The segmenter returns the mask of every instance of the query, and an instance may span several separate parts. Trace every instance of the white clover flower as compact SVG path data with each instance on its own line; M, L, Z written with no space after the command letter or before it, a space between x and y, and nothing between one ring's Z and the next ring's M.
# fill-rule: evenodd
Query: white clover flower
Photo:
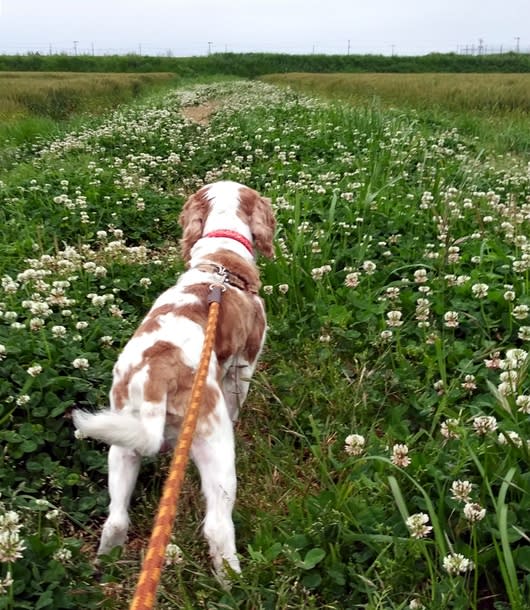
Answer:
M30 376L35 377L39 375L42 371L43 369L41 365L36 365L29 367L27 370L27 372Z
M122 310L116 305L112 305L109 307L109 311L113 317L122 318L123 318L123 310Z
M152 283L151 279L146 277L142 277L139 281L139 284L143 287L149 287Z
M478 284L473 284L471 288L472 293L476 298L481 299L486 298L488 294L489 287L487 284L483 283L476 283Z
M502 372L499 377L501 382L497 387L499 393L503 396L509 396L514 394L517 390L517 386L519 379L519 375L518 371L514 369L510 369Z
M403 321L401 320L402 316L402 312L398 310L389 311L386 315L387 315L386 325L390 327L399 327L403 325Z
M311 274L311 275L314 280L318 280L322 279L323 276L331 271L331 266L329 265L324 265L321 267L312 269Z
M278 291L283 294L285 294L287 293L289 289L289 285L287 284L280 284L278 287Z
M440 430L441 434L447 439L459 439L458 427L460 424L459 420L452 418L450 418L441 423Z
M420 321L425 321L429 318L430 312L430 301L425 298L418 298L416 302L416 319Z
M409 608L411 610L423 610L426 608L425 607L419 599L416 598L410 601Z
M428 536L432 530L432 526L427 525L429 518L427 514L423 513L417 513L410 516L406 519L406 525L409 530L411 537L416 538L422 538Z
M516 405L518 408L519 406L518 411L523 413L526 414L530 414L530 396L528 395L518 395L516 399Z
M518 320L523 320L528 317L529 312L530 310L529 306L525 304L521 304L514 307L512 313L513 317L517 319Z
M476 433L481 436L485 435L489 432L494 432L497 428L497 420L492 416L478 416L473 419L473 427Z
M451 492L452 498L458 501L466 503L469 501L473 486L469 481L465 480L456 480L452 482L451 488Z
M72 552L70 549L66 548L61 548L56 551L53 556L54 557L52 558L61 563L65 563L71 560L72 556Z
M22 557L22 553L25 549L25 543L20 537L20 531L22 527L18 513L14 511L6 511L0 515L0 563L11 563Z
M459 316L458 312L452 311L447 311L444 315L444 323L447 328L457 328L459 324Z
M29 403L30 399L30 396L26 394L22 394L24 395L20 395L16 400L16 404L19 406L23 406Z
M513 444L515 447L520 448L522 447L522 441L518 433L514 431L507 431L506 434L502 433L499 433L498 438L498 442L502 445Z
M382 341L388 341L392 338L393 334L394 333L390 330L384 330L380 332L380 337Z
M474 566L472 561L466 558L462 554L456 553L449 553L443 560L443 566L446 571L451 575L456 575L464 573L473 570Z
M419 284L426 283L428 279L427 274L427 270L423 268L419 268L421 269L417 269L414 273L414 281Z
M404 468L410 465L411 461L408 455L409 450L406 444L395 444L392 448L391 462L396 466Z
M443 380L440 379L433 383L433 389L438 393L436 394L442 395L445 393L445 389Z
M346 277L344 281L344 285L350 288L356 288L359 284L359 273L355 272L351 272L346 275Z
M367 261L364 261L362 267L364 271L367 275L372 275L375 273L376 269L377 268L375 263L369 260L365 260Z
M165 565L176 565L182 563L183 559L182 552L179 546L173 543L169 543L166 547L165 554Z
M356 434L351 434L346 437L344 449L347 454L354 456L358 456L362 454L364 450L365 444L365 440L364 436Z
M7 351L5 345L1 344L0 345L0 361L4 359L6 357Z
M385 293L386 297L391 300L395 300L399 298L400 294L400 288L395 286L391 286L393 287L387 287Z
M84 370L88 369L90 365L88 360L85 358L77 358L72 361L72 366L77 369Z
M76 329L78 330L82 330L86 329L89 325L90 324L86 321L78 321L75 326Z
M3 579L0 579L0 595L7 595L7 594L14 582L12 576L11 571L8 570L8 571L6 575Z
M484 362L486 368L496 369L501 368L502 364L502 362L500 358L500 353L501 352L497 351L492 354L492 358L490 359L485 359Z
M516 296L514 291L512 290L508 290L504 292L503 297L505 301L511 302L515 300Z
M508 370L517 369L521 368L525 362L528 356L528 352L521 349L515 348L513 349L507 350L505 360L502 361L501 366L504 370Z
M530 341L530 326L521 326L518 331L518 338L524 341Z
M486 510L477 503L466 503L464 507L464 514L466 518L470 523L474 523L482 520L485 516Z
M31 331L37 331L43 328L45 323L43 319L41 318L31 318L29 322L29 326Z
M64 326L60 325L54 325L51 329L52 335L55 337L60 338L65 337L67 333L67 329Z
M474 375L468 374L469 375L465 375L464 381L461 385L462 388L469 392L471 392L477 388L475 377Z

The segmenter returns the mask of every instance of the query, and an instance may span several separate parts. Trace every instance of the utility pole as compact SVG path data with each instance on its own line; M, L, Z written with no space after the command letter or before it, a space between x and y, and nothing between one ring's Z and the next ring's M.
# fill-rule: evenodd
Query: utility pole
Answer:
M516 46L516 53L519 53L520 51L520 38L518 35L516 38L515 36Z
M79 41L75 40L73 41L74 49L74 54L76 57L78 53L77 52L77 45Z
M347 51L347 55L350 55L350 44L351 42L349 38L348 40Z
M209 41L208 44L208 55L211 55L212 50L212 46L213 42Z
M481 38L479 38L478 54L479 56L483 54L483 39Z

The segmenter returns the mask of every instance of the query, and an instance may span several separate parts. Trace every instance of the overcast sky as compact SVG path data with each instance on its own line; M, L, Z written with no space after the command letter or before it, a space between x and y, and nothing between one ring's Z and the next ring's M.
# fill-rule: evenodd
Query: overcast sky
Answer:
M452 52L478 51L479 47L488 52L494 49L530 51L530 0L351 0L32 0L0 0L0 53L53 52L123 53L164 54L171 52L174 56L203 55L209 52L237 52L338 53L425 54L433 51Z

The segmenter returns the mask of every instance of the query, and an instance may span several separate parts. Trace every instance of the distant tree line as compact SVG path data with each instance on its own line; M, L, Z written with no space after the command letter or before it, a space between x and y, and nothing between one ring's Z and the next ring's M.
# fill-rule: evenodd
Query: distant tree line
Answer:
M530 72L530 54L514 53L475 56L452 53L446 54L435 53L421 56L343 55L297 55L262 53L215 53L206 56L176 57L147 56L134 54L105 56L83 55L74 56L65 54L50 55L32 54L0 56L0 70L5 71L132 72L173 72L182 77L192 77L222 74L251 78L265 74L291 72L389 72L400 73L443 72L498 72L525 73Z

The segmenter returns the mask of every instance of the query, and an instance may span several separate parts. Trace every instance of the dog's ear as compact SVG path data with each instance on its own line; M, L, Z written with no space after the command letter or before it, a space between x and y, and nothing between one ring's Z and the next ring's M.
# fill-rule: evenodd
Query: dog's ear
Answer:
M185 261L189 261L191 249L202 235L204 225L209 209L209 203L199 192L193 195L188 199L183 208L179 218L179 222L183 229L183 234L180 243L182 256Z
M250 220L250 226L256 247L265 257L272 258L274 253L273 246L273 240L276 223L273 212L270 199L258 196L255 201Z

